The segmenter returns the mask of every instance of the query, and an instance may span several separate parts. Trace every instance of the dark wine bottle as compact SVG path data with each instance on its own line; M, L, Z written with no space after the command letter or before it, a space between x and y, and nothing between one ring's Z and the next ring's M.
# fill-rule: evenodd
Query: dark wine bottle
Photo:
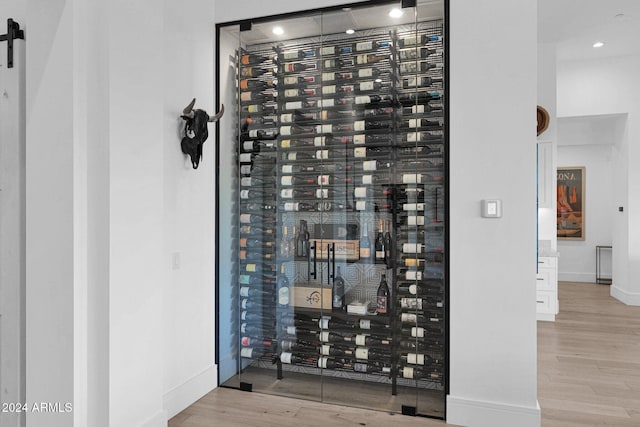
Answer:
M317 357L313 357L296 354L289 352L282 352L280 355L280 360L282 363L295 365L300 364L317 364Z
M337 369L335 368L344 369L350 369L351 365L345 361L341 360L332 359L325 356L318 357L317 367L323 369Z
M248 65L259 64L267 61L271 61L275 59L275 55L269 55L247 54L243 54L240 58L240 63L243 65Z
M259 77L267 73L273 72L273 68L244 67L240 69L240 77L247 78L254 78Z
M286 73L295 72L299 72L307 70L315 70L316 68L316 64L314 63L298 63L291 62L289 63L284 63L283 66L283 71Z
M240 97L240 102L264 103L270 101L274 101L277 96L277 92L273 91L248 91L244 92L241 92Z
M398 40L398 47L403 48L418 45L422 45L429 42L435 42L440 41L443 37L433 35L421 34L419 35L413 35L402 38Z
M406 366L400 369L399 373L402 378L413 379L422 379L439 380L442 376L436 371L423 369Z
M279 134L277 128L272 128L268 129L256 129L250 130L246 132L241 133L240 137L241 141L258 140L272 140L277 138Z
M285 175L281 177L281 185L284 186L312 185L316 183L315 179L311 177Z
M403 364L414 365L421 365L423 366L430 363L430 357L427 355L419 353L407 353L405 354L401 354L399 358Z
M379 349L363 347L356 347L354 355L357 360L365 360L384 361L388 360L391 356L389 352L386 352Z
M327 70L336 69L340 69L346 67L350 67L354 65L354 60L349 58L345 59L333 58L335 59L327 59L322 62L323 69Z
M242 144L242 150L245 152L258 152L273 151L276 149L276 145L275 141L270 140L266 141L254 140L245 140Z
M423 61L419 62L411 61L409 62L400 63L399 68L400 74L404 74L419 73L427 72L431 69L438 67L436 64Z
M390 223L391 221L387 219L385 223L384 244L384 249L385 253L384 257L387 268L392 268L394 260L392 249L392 241L390 227Z
M345 292L345 282L341 275L340 266L338 266L336 274L333 280L333 302L332 307L334 311L346 311Z
M377 130L382 129L391 129L393 125L393 122L389 120L382 121L370 120L359 120L355 121L353 126L355 131Z
M402 84L403 88L428 87L434 84L442 83L443 79L439 77L417 76L412 76L402 79Z
M240 307L244 310L266 310L264 309L272 310L275 308L275 304L273 301L263 300L254 300L245 298L241 300Z
M338 343L343 342L347 342L352 338L348 335L341 334L337 332L331 331L321 331L319 334L319 340L322 342Z
M286 86L293 86L303 84L312 84L316 82L316 80L315 76L297 76L293 75L295 76L284 76L283 81L283 85Z
M354 354L354 350L349 347L342 347L334 345L328 344L322 344L319 348L319 353L324 356L333 356L352 357Z
M241 349L240 356L243 358L254 359L258 359L265 355L265 349L263 348L244 347L242 348Z
M258 203L248 203L244 206L244 210L247 212L258 213L271 213L275 212L276 207L274 204Z
M285 89L283 95L286 98L294 98L304 96L314 96L319 94L315 88L292 88L290 89Z
M364 81L360 82L355 85L355 89L360 92L371 91L376 90L376 91L380 90L384 87L383 86L381 82L371 81Z
M322 82L341 81L350 80L354 78L354 73L350 72L323 72L321 76Z
M382 274L381 281L377 291L376 306L376 312L379 314L384 315L388 314L389 310L389 303L390 293L389 288L387 284L386 278L386 274ZM381 230L381 220L379 223L379 227ZM382 253L384 254L384 250Z
M241 250L239 253L239 259L245 261L257 261L266 260L266 261L275 259L275 254L269 253L258 253L250 251L245 250Z
M322 316L317 322L319 329L343 330L349 330L354 329L355 326L352 322L348 322L334 317Z
M385 245L384 237L383 224L382 219L378 219L378 232L376 237L374 247L375 245L375 262L384 262L385 250ZM378 289L378 293L379 295L382 286L382 280ZM386 287L386 278L383 274L383 280ZM386 309L385 312L386 315Z
M307 228L307 222L304 220L300 220L300 227L296 243L296 257L302 257L306 258L309 254L310 236L309 232Z
M355 198L381 198L389 196L392 194L392 190L388 188L370 187L372 186L365 186L363 187L355 187L353 193Z
M315 56L315 52L311 50L306 51L302 50L288 50L290 51L285 51L281 54L283 59L288 60L302 59L306 58L313 57Z
M432 55L438 52L434 49L431 49L424 47L420 48L412 48L399 50L398 54L401 61L408 60L422 59L426 58L431 55Z
M418 92L414 91L409 91L411 92L403 93L398 95L398 99L401 103L405 105L410 104L422 104L433 100L437 100L441 99L441 94L436 91L426 92L422 91Z
M314 198L315 196L315 191L308 189L301 189L295 188L293 189L282 189L280 193L280 197L284 199L293 199Z
M366 373L380 373L389 374L391 371L391 367L378 364L370 363L362 363L358 362L353 364L353 369L355 372Z
M269 285L275 282L274 279L267 276L258 275L254 274L240 274L239 277L239 283L242 285L260 286L265 285Z
M283 207L284 211L289 212L297 211L306 212L314 211L316 207L315 204L306 202L286 202L288 203L284 203Z
M353 156L358 159L365 158L371 159L380 158L384 158L388 157L392 153L388 147L355 147L353 151Z
M354 102L359 105L374 104L382 104L382 103L386 104L392 102L392 98L387 95L382 96L380 95L362 95L356 97Z
M356 55L356 63L360 65L361 64L375 63L386 60L390 57L384 55L366 54L358 54L360 55Z
M277 111L277 105L275 104L271 105L267 104L251 104L247 105L243 105L241 108L241 112L252 113L257 113L272 114Z
M271 247L275 248L275 243L272 241L265 240L265 241L258 239L254 239L244 238L244 237L239 239L240 248L241 247L257 248L262 247Z
M246 298L247 297L263 297L269 295L270 293L269 291L247 286L242 286L239 291L240 297Z
M274 88L276 85L273 80L249 79L241 79L239 83L240 90L243 91L251 90L252 91L258 91L265 90L270 88Z
M358 346L365 346L369 347L374 346L391 346L391 340L386 337L379 337L366 334L358 334L351 340Z
M316 171L316 167L312 165L288 165L284 164L286 165L282 165L281 172L284 174L293 174L310 172L314 172Z
M242 336L240 341L243 347L255 347L253 348L259 347L268 348L272 349L275 348L276 344L275 342L264 337Z
M258 236L267 235L272 236L275 232L274 228L268 226L264 227L260 224L256 225L244 225L240 227L240 232L241 236L245 237L249 236L254 237Z
M273 222L275 219L275 217L267 216L256 214L245 213L239 215L239 222L242 224L262 224L265 222Z
M320 48L320 55L325 56L337 55L345 53L352 53L353 51L353 47L351 46L324 46Z

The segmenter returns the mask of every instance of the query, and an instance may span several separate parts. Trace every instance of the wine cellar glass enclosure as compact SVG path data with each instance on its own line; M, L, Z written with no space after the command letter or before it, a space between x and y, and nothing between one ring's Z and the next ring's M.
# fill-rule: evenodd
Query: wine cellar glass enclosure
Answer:
M444 418L448 379L447 276L448 196L445 3L441 1L374 2L217 25L217 101L228 110L216 129L217 193L216 359L220 386L373 409Z

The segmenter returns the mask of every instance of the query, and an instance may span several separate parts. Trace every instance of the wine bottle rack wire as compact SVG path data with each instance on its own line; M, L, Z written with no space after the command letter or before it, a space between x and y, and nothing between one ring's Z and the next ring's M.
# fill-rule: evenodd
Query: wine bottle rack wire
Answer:
M241 370L257 369L272 370L275 377L284 378L291 372L349 379L391 385L394 392L400 386L442 390L445 379L445 302L444 230L445 224L444 141L443 22L431 21L409 27L379 28L360 31L352 37L336 34L245 46L238 50L235 61L238 88L236 137L237 167L236 205L232 206L237 217L233 253L236 262L232 278L236 291L232 304L238 308L234 321ZM339 229L353 225L359 239L366 224L369 239L375 235L377 219L391 224L390 262L357 256L330 263L332 247L327 247L326 261L313 263L298 252L302 226ZM387 275L390 292L387 316L368 311L365 315L334 312L329 306L319 310L293 307L290 292L286 304L281 300L282 274L288 279L288 290L301 284L331 290L331 281L335 279L335 265L342 266L345 304L374 300L383 273ZM339 328L334 333L344 335L344 342L323 342L321 320L330 318L348 324L385 318L379 329ZM356 181L373 174L383 184L371 187ZM312 236L318 229L311 229L307 245L316 249L322 238ZM364 346L363 336L370 336L385 342ZM354 45L371 42L372 49L354 52ZM364 198L357 197L356 187L372 189ZM365 162L375 162L376 170L366 173ZM375 359L361 359L364 350L377 355ZM375 194L377 188L389 188L390 194ZM419 244L420 250L406 250L406 244ZM323 347L343 354L323 354ZM319 182L323 175L338 183ZM410 336L420 327L424 337ZM361 122L364 128L355 130L356 122ZM305 333L292 332L295 325ZM319 367L328 360L332 367ZM416 43L402 44L411 38Z

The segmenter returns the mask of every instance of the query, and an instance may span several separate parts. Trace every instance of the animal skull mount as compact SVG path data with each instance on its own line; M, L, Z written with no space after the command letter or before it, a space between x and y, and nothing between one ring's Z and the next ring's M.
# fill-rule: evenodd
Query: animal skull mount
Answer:
M189 155L192 163L193 169L197 169L202 156L202 147L208 136L208 130L207 126L208 122L216 122L224 115L224 105L222 105L220 111L213 116L209 116L204 110L198 109L193 109L196 99L194 98L188 106L183 111L182 119L186 120L185 127L185 134L181 142L181 148L183 153Z

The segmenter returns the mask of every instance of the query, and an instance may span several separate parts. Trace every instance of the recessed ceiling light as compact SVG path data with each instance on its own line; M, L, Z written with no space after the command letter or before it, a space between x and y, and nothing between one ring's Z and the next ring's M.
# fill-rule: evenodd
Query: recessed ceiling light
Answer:
M594 49L595 48L599 48L604 46L604 43L602 42L597 42L593 44Z
M355 30L353 29L347 29L345 32L350 35L355 33Z
M389 16L393 18L398 18L402 16L403 15L403 11L401 9L395 8L389 12Z
M284 34L284 29L282 27L278 26L274 27L273 26L272 33L276 35L280 35Z

